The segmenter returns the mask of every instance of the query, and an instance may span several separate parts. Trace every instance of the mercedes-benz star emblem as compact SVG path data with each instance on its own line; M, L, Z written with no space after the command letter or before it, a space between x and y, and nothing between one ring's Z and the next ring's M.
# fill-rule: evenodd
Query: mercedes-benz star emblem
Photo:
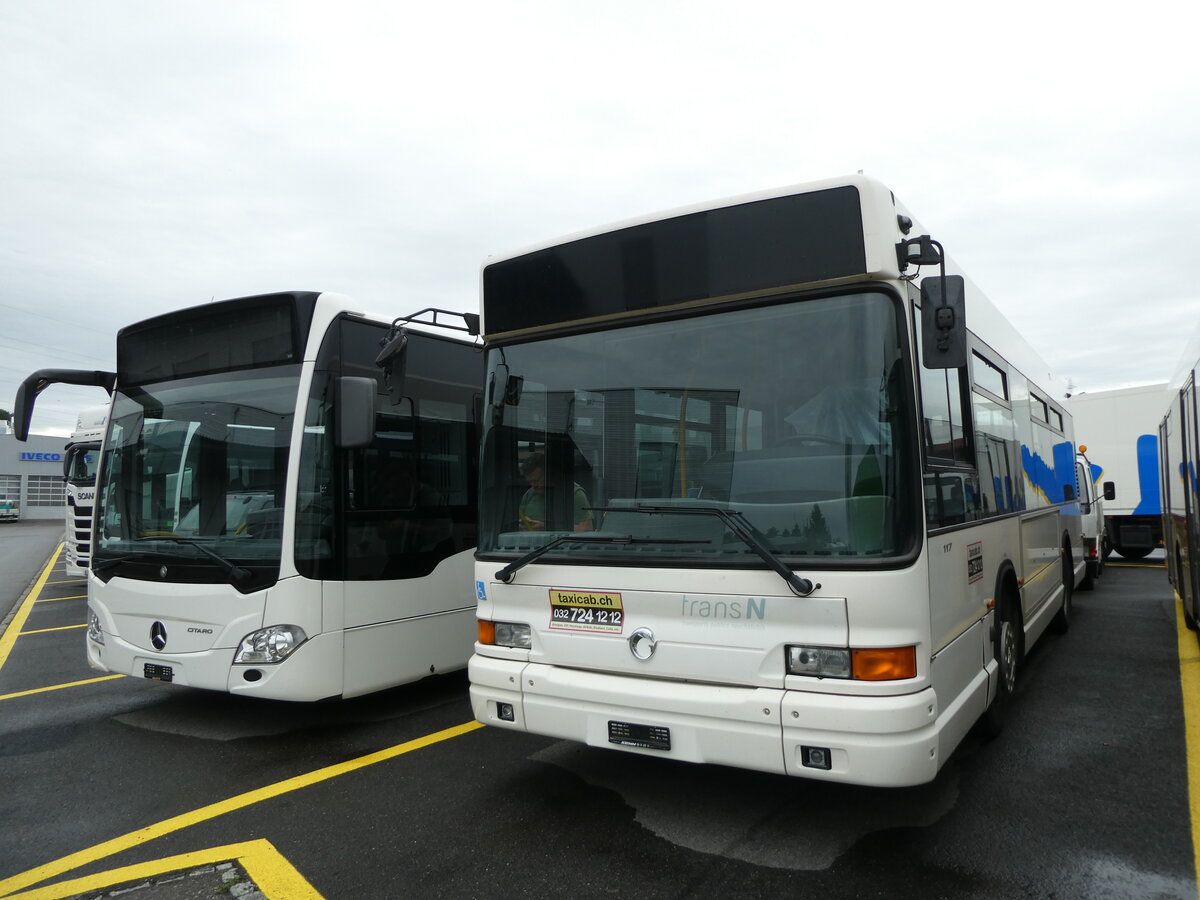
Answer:
M656 642L653 633L650 629L642 627L633 631L627 640L632 654L639 660L648 660L653 656L656 648Z
M151 643L156 650L161 650L165 648L167 641L167 632L164 624L160 621L155 621L152 626L150 632Z

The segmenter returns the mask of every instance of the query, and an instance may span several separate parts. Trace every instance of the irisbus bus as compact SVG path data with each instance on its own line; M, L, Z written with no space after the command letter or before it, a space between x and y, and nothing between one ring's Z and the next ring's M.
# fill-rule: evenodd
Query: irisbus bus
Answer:
M477 410L483 357L473 338L448 331L446 318L389 321L369 315L346 297L325 293L282 293L219 302L158 316L119 331L116 373L45 370L27 378L17 401L18 437L26 435L35 396L53 381L102 384L114 394L99 468L89 591L88 661L99 670L264 698L303 700L356 696L466 666L476 628L470 572L476 531ZM406 343L406 370L387 382L377 362L383 344Z
M76 426L65 449L63 466L67 506L65 516L64 571L67 575L85 577L89 566L92 516L95 493L96 470L99 462L101 444L109 407L105 405L86 409L79 413Z
M1197 331L1184 354L1183 359L1167 390L1168 404L1159 428L1160 479L1165 560L1169 580L1182 607L1186 626L1195 630L1200 619L1200 488L1197 474L1200 469L1200 401L1197 396L1197 382L1200 376L1200 331Z
M879 183L860 175L693 207L577 235L487 262L482 269L483 331L487 350L476 583L480 628L469 668L474 715L482 722L642 754L870 785L909 785L930 781L977 719L998 730L1028 650L1049 627L1068 628L1073 588L1084 577L1071 422L1062 402L1067 388Z

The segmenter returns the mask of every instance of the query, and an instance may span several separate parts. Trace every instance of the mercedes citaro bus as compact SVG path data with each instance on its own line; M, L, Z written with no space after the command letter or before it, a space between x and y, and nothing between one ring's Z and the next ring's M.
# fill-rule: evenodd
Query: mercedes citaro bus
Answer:
M37 393L53 382L102 385L112 394L98 473L88 588L87 660L102 671L263 698L306 700L356 696L466 666L476 627L471 570L476 531L477 415L483 357L465 325L450 326L433 311L432 322L382 319L341 295L295 292L235 299L167 313L119 330L116 373L43 370L26 379L17 401L17 436L25 437ZM381 347L403 348L403 367L380 368Z

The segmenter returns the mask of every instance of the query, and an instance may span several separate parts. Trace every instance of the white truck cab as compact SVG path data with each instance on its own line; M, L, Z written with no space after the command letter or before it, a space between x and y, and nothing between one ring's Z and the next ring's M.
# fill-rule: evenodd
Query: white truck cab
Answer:
M1084 576L1078 586L1082 590L1091 590L1103 571L1105 549L1108 544L1103 505L1103 500L1114 500L1115 488L1113 481L1104 482L1102 488L1098 490L1093 475L1093 468L1086 455L1087 446L1080 444L1076 457L1076 497L1081 509L1081 537L1086 568Z

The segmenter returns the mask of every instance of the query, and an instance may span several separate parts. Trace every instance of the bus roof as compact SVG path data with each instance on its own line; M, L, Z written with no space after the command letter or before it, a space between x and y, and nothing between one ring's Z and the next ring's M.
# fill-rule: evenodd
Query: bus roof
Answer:
M929 233L895 198L893 192L878 180L859 174L821 180L701 202L586 229L509 252L488 257L481 266L480 285L484 332L489 340L525 331L525 327L511 330L502 323L498 331L489 320L487 284L489 269L509 263L519 265L523 258L535 256L557 248L692 215L794 196L851 187L857 190L861 212L861 239L863 251L858 272L840 271L826 278L813 278L809 284L834 284L865 280L899 280L901 276L896 250L897 243L909 236ZM1061 407L1068 392L1066 381L1053 373L1040 355L947 253L946 273L963 275L968 284L967 328L1005 358ZM594 318L598 322L608 318L625 318L627 309L612 315L602 314ZM906 217L912 225L903 231L900 216Z

